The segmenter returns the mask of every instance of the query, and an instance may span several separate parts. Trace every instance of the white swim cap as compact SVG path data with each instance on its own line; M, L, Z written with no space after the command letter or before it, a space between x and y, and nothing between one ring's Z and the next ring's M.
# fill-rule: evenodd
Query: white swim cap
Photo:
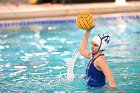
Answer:
M93 41L99 45L99 47L98 51L104 51L107 46L107 44L108 44L110 39L109 35L103 34L98 34L100 35L96 35L92 40Z

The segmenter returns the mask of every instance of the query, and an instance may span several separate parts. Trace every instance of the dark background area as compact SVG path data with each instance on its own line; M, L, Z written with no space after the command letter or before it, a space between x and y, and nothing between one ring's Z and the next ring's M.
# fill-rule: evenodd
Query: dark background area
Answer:
M71 3L97 3L110 2L115 2L115 0L38 0L34 3L33 4L49 3L64 3L62 4ZM0 2L5 3L9 2L12 3L29 3L30 1L34 1L32 0L0 0ZM126 0L126 2L133 1L140 1L140 0Z
M92 3L97 2L95 3L106 2L115 2L115 0L37 0L41 3L49 2L52 3L50 2L57 3ZM140 0L125 0L128 1L140 1Z

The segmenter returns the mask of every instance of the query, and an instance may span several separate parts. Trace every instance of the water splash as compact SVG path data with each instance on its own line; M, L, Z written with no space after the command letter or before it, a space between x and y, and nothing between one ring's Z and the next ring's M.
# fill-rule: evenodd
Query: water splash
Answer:
M75 63L77 59L79 54L78 49L75 49L74 54L73 54L71 59L67 61L67 80L69 81L73 81L74 79L74 71L73 73Z

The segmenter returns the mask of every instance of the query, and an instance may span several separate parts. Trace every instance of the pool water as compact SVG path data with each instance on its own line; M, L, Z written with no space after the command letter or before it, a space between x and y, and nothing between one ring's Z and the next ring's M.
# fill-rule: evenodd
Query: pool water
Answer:
M85 70L88 63L88 59L83 58L78 52L79 47L84 35L85 31L78 28L75 24L75 20L72 22L64 22L60 23L58 22L54 23L54 22L43 24L37 24L39 23L28 25L21 25L1 27L0 30L0 91L3 93L9 92L12 93L17 93L22 92L26 93L30 92L34 93L38 92L43 93L64 93L66 92L71 93L75 92L80 93L94 92L98 93L102 93L106 92L111 93L114 91L99 89L87 90L87 85L86 87L84 78L85 74ZM119 17L103 18L96 18L95 21L96 26L91 32L89 40L89 45L88 49L90 50L90 41L94 35L101 33L106 33L110 35L111 39L110 43L108 47L104 53L107 59L107 61L114 76L118 88L127 92L132 92L139 93L140 91L140 47L140 16L128 17L123 17ZM74 67L73 71L74 75L74 80L68 80L67 78L68 68L72 59L74 59L73 62Z

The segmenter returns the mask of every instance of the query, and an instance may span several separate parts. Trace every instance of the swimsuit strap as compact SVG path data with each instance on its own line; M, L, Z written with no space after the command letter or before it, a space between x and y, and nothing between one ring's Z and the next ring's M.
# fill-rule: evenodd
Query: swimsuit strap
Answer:
M94 62L99 56L104 56L104 54L101 54L99 55L95 58L93 57Z

